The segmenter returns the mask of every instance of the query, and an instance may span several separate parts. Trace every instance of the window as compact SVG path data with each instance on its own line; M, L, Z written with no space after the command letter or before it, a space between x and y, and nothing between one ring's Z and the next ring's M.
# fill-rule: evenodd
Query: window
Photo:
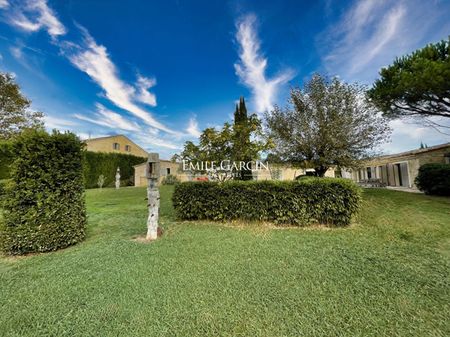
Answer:
M166 168L166 174L169 175L170 175L170 168Z
M131 150L131 146L130 145L126 145L125 147L125 151L130 152Z
M118 143L113 143L113 149L116 150L120 150L120 144Z
M372 177L371 167L368 167L366 168L367 172L367 179L371 179Z

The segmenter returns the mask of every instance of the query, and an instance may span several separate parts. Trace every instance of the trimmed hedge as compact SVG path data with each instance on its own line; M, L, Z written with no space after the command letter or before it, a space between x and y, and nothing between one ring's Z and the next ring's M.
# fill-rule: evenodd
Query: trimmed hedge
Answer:
M10 177L10 165L13 160L12 145L10 142L3 141L0 141L0 180L7 179Z
M317 223L341 226L350 224L353 215L357 212L360 202L360 188L351 181L345 179L327 178L318 178L302 181L231 181L222 183L212 182L185 182L176 185L173 197L173 204L178 218L184 220L232 220L236 219L264 221L269 221L279 224L288 224L304 226L310 224Z
M81 241L85 237L86 214L85 208L82 164L83 152L83 145L75 135L70 133L63 134L56 132L50 135L44 131L33 131L22 132L13 145L14 161L11 166L11 178L6 185L3 203L4 215L0 230L0 244L3 251L9 254L20 254L50 251L69 246Z
M121 186L134 186L134 170L133 166L144 162L148 159L132 155L115 153L103 153L86 151L84 159L84 168L85 188L97 188L98 177L103 174L105 178L105 182L104 187L113 187L115 183L115 176L117 167L120 167L121 181Z
M415 180L415 183L420 190L427 194L434 195L446 196L450 196L450 164L431 163L422 165L419 169L418 175Z

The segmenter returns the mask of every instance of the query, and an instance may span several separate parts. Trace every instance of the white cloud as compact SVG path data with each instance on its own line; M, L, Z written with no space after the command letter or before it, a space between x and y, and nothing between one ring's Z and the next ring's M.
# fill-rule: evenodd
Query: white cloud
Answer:
M33 58L28 56L27 55L24 50L26 47L22 45L18 44L20 45L13 46L9 48L9 50L11 54L18 63L31 72L37 75L43 76L42 75L38 66Z
M12 56L18 61L22 61L23 59L23 55L22 48L16 46L14 47L10 47L10 51Z
M194 118L190 118L189 121L188 126L186 130L188 134L197 138L200 137L201 133L198 127L198 123L196 119L193 117Z
M9 7L9 4L7 0L0 0L0 7L1 9L5 9Z
M45 126L49 129L69 130L73 127L78 125L79 124L73 121L69 120L68 120L53 116L46 115L45 114L44 119Z
M325 68L331 75L339 75L345 80L356 80L361 82L372 83L381 67L391 63L397 57L408 53L429 43L446 37L450 27L449 22L444 13L450 9L448 2L424 2L420 0L405 1L389 0L378 1L374 0L356 0L337 22L329 26L318 38L318 46L322 53L322 61Z
M393 142L385 144L381 147L384 152L390 154L397 153L418 148L419 148L421 142L430 146L450 142L450 136L442 133L446 130L441 128L441 132L424 124L424 120L402 119L397 119L390 122L389 124L393 131L391 137ZM440 124L443 124L447 126L447 132L450 131L450 121L442 121L434 120Z
M106 108L100 104L96 104L97 111L94 117L78 114L74 114L73 117L86 122L94 124L114 130L115 133L125 132L130 137L137 141L138 144L145 148L157 150L158 147L161 147L173 150L177 150L181 147L171 141L171 136L166 135L164 136L160 135L159 130L151 127L145 128L139 126L136 122L127 120L126 118L121 115Z
M252 92L255 106L256 112L261 113L272 108L278 91L281 85L287 82L295 76L291 70L286 70L271 78L266 78L267 60L262 54L260 50L260 42L255 30L256 18L254 15L247 15L239 20L237 23L236 39L240 46L239 57L239 62L234 65L236 73L240 79Z
M33 32L43 29L45 29L52 38L58 37L57 36L66 34L66 29L56 16L52 9L48 7L46 0L28 0L14 6L7 6L2 8L10 7L10 11L8 14L8 21L13 25L23 30Z
M154 107L155 106L157 105L156 98L155 94L152 93L147 90L156 85L156 79L154 78L147 78L143 76L139 75L138 78L136 86L137 92L136 96L136 100Z
M447 13L450 9L450 3L443 1L428 2L419 0L381 0L360 0L353 3L338 21L328 27L318 38L318 45L322 52L322 63L330 75L337 75L345 81L357 81L370 84L378 77L378 73L381 67L392 63L395 58L408 53L427 44L447 37L450 26ZM430 146L450 141L448 136L427 125L425 120L416 121L402 119L389 122L393 132L391 136L392 142L382 146L382 150L388 153L395 153L420 147L422 141Z
M107 109L101 104L96 104L97 109L96 118L93 118L78 114L74 114L75 118L95 124L106 127L116 130L120 130L140 132L141 128L134 122L126 120L123 116L117 113Z
M158 137L152 134L153 130L147 130L147 132L143 132L134 135L134 137L138 143L138 144L142 145L145 149L151 150L158 152L160 147L166 148L172 150L180 150L181 146L172 142L170 138L166 137Z
M75 132L75 133L81 140L85 140L95 138L107 137L109 135L105 134L95 134L84 132Z
M141 119L148 125L169 133L175 134L176 132L168 128L154 118L151 114L134 103L133 99L136 99L136 89L119 78L117 68L111 60L105 47L97 44L90 34L85 29L80 27L83 32L84 38L83 45L75 47L73 43L63 45L63 51L74 66L85 73L104 90L105 96L118 107L127 111ZM141 81L140 88L149 89L149 79L141 77ZM148 96L145 98L150 101ZM142 92L137 93L142 95ZM156 105L156 98L154 102Z

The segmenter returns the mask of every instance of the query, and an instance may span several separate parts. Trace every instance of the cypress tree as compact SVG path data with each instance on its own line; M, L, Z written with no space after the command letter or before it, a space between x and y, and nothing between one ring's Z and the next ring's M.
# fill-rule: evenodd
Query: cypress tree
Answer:
M234 132L235 136L234 143L234 151L235 161L241 161L248 162L252 160L246 153L248 147L250 143L250 131L247 126L249 120L248 119L247 110L244 97L240 96L239 104L236 104L236 109L234 115ZM252 174L251 170L243 169L238 172L238 179L243 180L252 180Z

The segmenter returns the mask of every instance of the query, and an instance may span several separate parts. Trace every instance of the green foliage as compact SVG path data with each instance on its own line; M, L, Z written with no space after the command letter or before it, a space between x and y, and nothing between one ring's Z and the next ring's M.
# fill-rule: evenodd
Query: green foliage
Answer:
M14 77L10 74L6 73L0 73L0 139L10 139L19 134L22 130L30 128L43 128L42 113L30 110L31 101L22 95L19 85L15 81Z
M6 179L10 177L10 164L12 163L13 159L12 146L11 142L1 141L0 142L0 180L2 179Z
M171 174L169 174L163 178L162 181L162 185L174 185L179 183L180 182L178 178L175 176Z
M222 183L212 182L187 182L176 185L173 197L173 204L178 217L184 220L231 220L235 219L265 221L272 221L278 224L290 224L303 226L314 223L319 223L339 226L348 225L353 215L357 212L360 201L360 190L353 182L343 179L323 178L298 182L292 181L231 181Z
M448 40L443 40L437 43L429 45L410 54L396 59L393 64L380 70L380 79L376 80L372 89L368 91L369 96L377 106L387 117L416 116L437 116L450 117L450 36Z
M295 163L302 163L303 167L310 167L315 169L317 176L324 176L327 170L332 166L355 168L359 166L361 161L372 155L378 145L386 141L389 135L390 130L387 124L387 120L378 116L375 107L366 99L365 88L357 84L348 84L336 78L329 80L317 74L302 88L292 88L290 95L289 104L284 108L276 106L272 111L266 114L268 135L275 144L274 157L277 161Z
M247 116L247 112L244 99L241 97L239 105L236 106L236 110L234 116L235 120L233 124L226 122L220 131L213 127L207 128L203 131L199 138L199 144L197 145L190 141L186 142L183 150L180 155L175 156L173 160L185 160L190 162L194 165L199 162L209 162L234 161L236 162L243 161L247 162L259 159L261 151L268 150L271 146L270 141L265 140L263 136L262 127L260 119L254 114ZM251 172L246 171L235 175L241 179L246 179L251 178ZM220 173L231 175L232 172L221 172L217 168L218 178ZM194 172L196 173L205 173L205 171Z
M450 164L431 163L422 165L419 169L418 175L415 180L415 183L419 189L427 194L433 195L450 196Z
M259 118L254 114L248 116L244 98L241 97L238 105L236 105L236 110L234 114L234 122L233 126L231 155L230 159L236 162L242 161L245 162L249 162L255 159L259 158L259 152L268 148L268 144L259 141L251 140L257 136L260 140L262 135L261 122ZM252 180L252 169L244 168L235 173L235 179L242 180Z
M6 185L8 181L9 180L3 179L5 180L0 180L0 204L1 202L2 201L5 194Z
M66 247L82 240L85 235L86 216L84 194L82 167L82 151L83 145L75 135L70 133L63 134L55 132L51 135L43 131L34 131L30 130L22 133L13 144L14 161L11 166L11 178L6 190L3 203L4 213L4 218L1 228L1 244L2 250L9 254L23 254L33 252L44 252Z
M94 188L98 187L98 182L100 174L104 176L104 186L113 187L115 183L115 176L117 167L120 167L121 181L121 186L132 186L134 181L134 170L133 166L140 164L146 161L146 158L126 154L93 152L87 151L84 157L84 168L85 188Z

